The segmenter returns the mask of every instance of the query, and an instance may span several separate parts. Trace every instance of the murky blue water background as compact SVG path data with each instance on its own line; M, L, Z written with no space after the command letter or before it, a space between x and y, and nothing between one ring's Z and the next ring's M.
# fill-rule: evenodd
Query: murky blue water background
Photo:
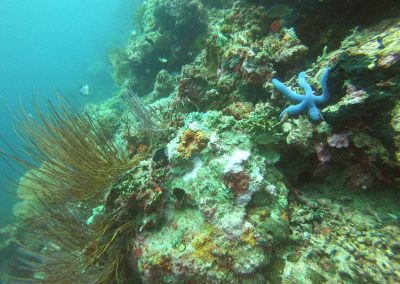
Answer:
M17 143L12 128L12 120L6 106L7 105L13 110L18 109L20 97L26 106L35 97L34 92L38 98L55 98L54 92L55 88L60 89L66 97L83 104L89 102L97 102L111 96L116 87L111 76L111 67L108 61L108 52L113 48L123 46L128 37L134 23L134 15L135 9L143 0L4 0L0 0L0 133L11 144ZM0 190L0 227L12 219L12 207L16 199L9 195ZM16 174L10 171L2 159L0 167L2 173L0 182L2 188L13 190L5 178L4 173L16 178ZM86 82L91 88L91 95L87 97L79 96L79 87Z

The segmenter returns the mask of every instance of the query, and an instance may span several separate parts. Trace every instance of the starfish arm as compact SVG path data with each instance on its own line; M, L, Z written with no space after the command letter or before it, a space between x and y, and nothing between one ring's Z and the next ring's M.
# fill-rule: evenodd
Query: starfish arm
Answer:
M327 67L325 69L320 82L322 90L322 95L320 96L316 96L314 97L314 101L319 104L328 102L329 96L329 92L327 86L327 81L330 69Z
M298 82L299 86L303 88L304 90L306 95L309 95L313 93L312 89L310 85L306 80L305 72L300 72L298 76Z
M312 119L312 120L317 121L321 120L320 119L320 113L318 109L315 104L312 104L309 108L309 114Z
M299 95L294 92L287 87L283 83L276 79L272 79L272 83L277 90L283 95L291 100L298 102L300 102L303 100L303 96L301 95Z
M306 109L306 104L303 102L300 103L295 105L291 105L286 108L281 112L280 117L281 118L286 114L288 114L288 116L292 116L298 114L302 112Z

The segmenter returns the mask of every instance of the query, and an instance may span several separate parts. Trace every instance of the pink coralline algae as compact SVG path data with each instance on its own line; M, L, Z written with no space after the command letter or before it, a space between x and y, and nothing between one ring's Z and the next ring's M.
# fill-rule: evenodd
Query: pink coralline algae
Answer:
M321 143L315 146L315 150L317 154L318 160L319 161L322 163L325 163L330 161L331 159L331 155L328 150L325 146L325 145Z
M330 146L336 148L347 148L349 145L349 138L346 134L342 133L336 133L329 137L328 136L327 142L329 145Z
M362 89L357 89L354 85L350 84L347 86L346 93L346 97L349 102L354 103L359 103L365 100L368 96L368 94Z

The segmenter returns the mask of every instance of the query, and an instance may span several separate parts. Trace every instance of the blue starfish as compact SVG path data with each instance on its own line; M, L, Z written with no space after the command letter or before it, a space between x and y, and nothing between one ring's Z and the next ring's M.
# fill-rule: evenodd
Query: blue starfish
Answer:
M283 110L280 115L280 119L286 115L292 116L303 112L307 109L311 118L315 121L320 121L320 113L317 104L321 104L326 102L329 98L329 93L327 87L327 79L329 72L329 68L326 68L321 78L322 95L318 96L314 95L312 89L310 85L306 80L305 73L303 72L299 73L298 78L298 82L299 86L303 88L305 92L305 95L300 95L291 90L281 82L276 79L272 79L272 83L275 87L281 94L294 101L299 103L295 105L291 105Z

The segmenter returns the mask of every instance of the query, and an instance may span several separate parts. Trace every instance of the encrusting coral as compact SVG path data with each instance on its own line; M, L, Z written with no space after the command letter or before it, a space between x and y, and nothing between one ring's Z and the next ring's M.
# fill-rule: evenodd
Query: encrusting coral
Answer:
M208 140L202 131L194 131L190 129L184 131L182 135L179 139L180 139L180 142L177 149L181 156L187 159L191 158L194 153L199 152L204 148L206 147Z
M31 170L21 181L21 185L35 193L35 214L20 214L21 222L14 235L28 268L23 279L39 283L227 283L232 284L285 283L398 283L400 278L398 186L400 182L399 70L400 50L398 43L400 22L398 18L375 22L364 19L369 27L357 27L346 37L332 39L351 24L335 22L341 27L325 26L325 20L315 17L316 8L334 4L342 9L344 1L300 1L290 4L269 4L272 1L148 0L137 13L138 28L132 34L126 50L114 56L115 75L122 87L115 97L96 109L102 114L72 111L68 106L50 106L50 119L38 112L39 121L33 120L26 114L21 119L29 121L22 125L29 135L27 152L36 153L34 163L22 161ZM326 32L313 42L313 35L305 35L304 26L319 20L322 24L315 28ZM317 59L323 41L336 43L325 48ZM285 97L296 102L285 109ZM313 88L323 90L320 96L313 93ZM185 36L197 29L202 33ZM295 87L297 76L300 88ZM304 95L297 91L304 88Z

